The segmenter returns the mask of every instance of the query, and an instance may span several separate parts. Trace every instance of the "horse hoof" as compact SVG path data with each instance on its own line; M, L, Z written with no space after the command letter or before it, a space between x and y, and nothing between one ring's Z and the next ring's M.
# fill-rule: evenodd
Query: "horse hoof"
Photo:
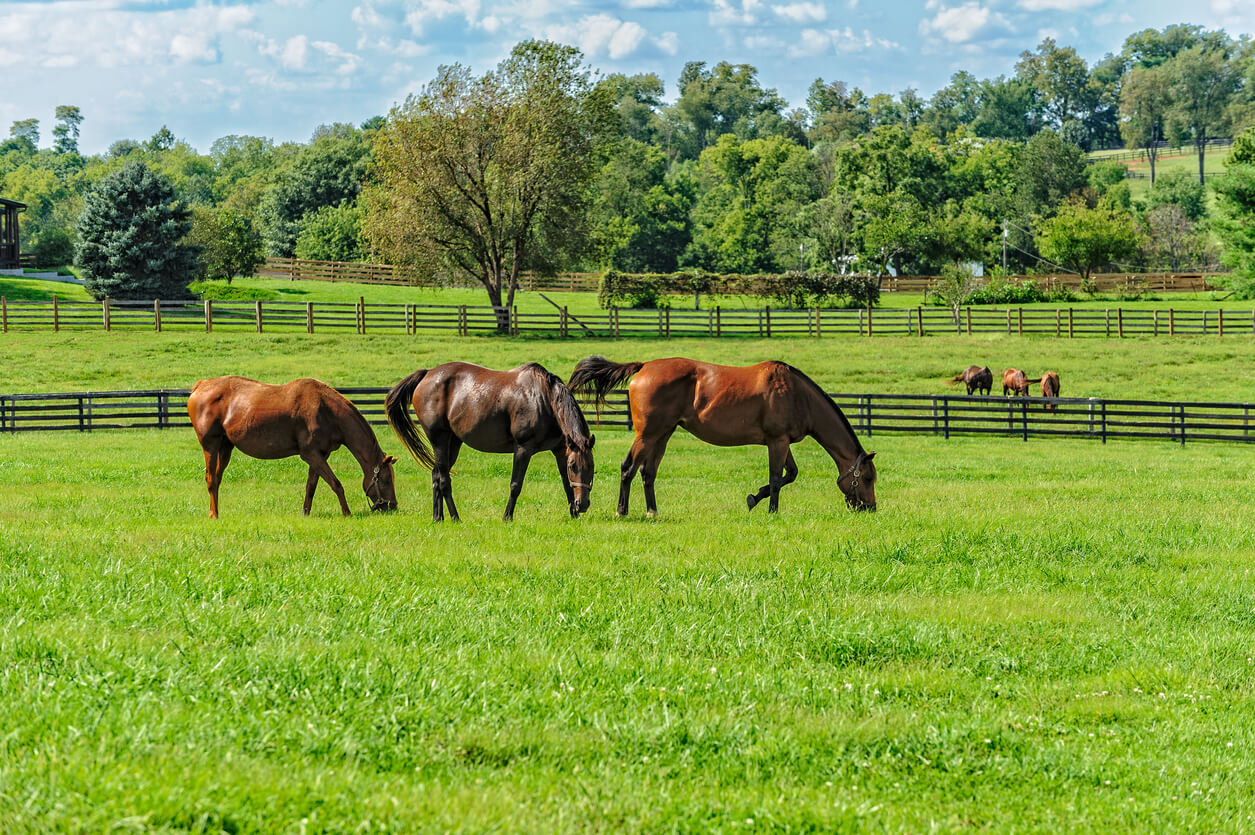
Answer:
M658 512L655 510L648 510L646 514L646 518L652 519L658 517Z

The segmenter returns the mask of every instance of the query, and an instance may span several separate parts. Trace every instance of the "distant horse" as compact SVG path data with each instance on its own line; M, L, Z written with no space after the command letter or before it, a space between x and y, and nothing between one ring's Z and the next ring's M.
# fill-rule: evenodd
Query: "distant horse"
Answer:
M309 466L303 513L309 515L318 478L323 478L338 497L343 516L351 515L342 487L328 463L328 456L342 445L348 448L363 470L363 488L373 511L396 510L393 464L397 459L384 454L370 426L357 408L331 387L315 379L301 379L282 385L270 385L239 376L226 376L196 382L187 402L188 412L204 452L211 518L218 518L218 489L234 448L258 459L276 459L299 455Z
M991 370L987 367L973 366L967 368L963 373L952 378L950 382L964 382L967 390L967 395L971 396L974 391L983 390L984 395L988 396L991 392L993 376Z
M1002 381L1004 397L1009 393L1026 398L1029 394L1029 385L1036 380L1029 380L1023 371L1012 368L1004 371Z
M594 469L592 451L595 441L573 396L560 379L535 362L507 371L498 371L463 362L451 362L432 369L418 370L394 386L386 397L385 412L389 424L421 465L432 471L434 521L443 521L443 502L454 522L459 519L452 495L450 472L464 443L481 452L513 453L513 469L504 520L511 521L531 457L539 452L551 451L556 459L572 518L588 509ZM430 445L409 416L407 403L411 403Z
M837 483L850 507L861 510L876 510L874 453L866 453L839 407L804 373L782 362L769 361L746 367L729 367L680 358L618 364L597 355L578 362L568 384L572 390L603 403L608 392L627 383L635 440L621 468L618 516L627 514L631 483L637 472L641 473L648 516L656 516L655 478L668 441L678 426L704 441L718 446L767 445L769 457L769 482L746 499L751 511L764 497L769 497L769 512L777 511L780 488L795 481L798 471L790 446L809 436L815 438L840 468Z
M1043 398L1056 398L1060 396L1060 379L1058 373L1051 371L1044 372L1040 380ZM1049 410L1053 410L1057 408L1057 404L1046 402L1043 407Z

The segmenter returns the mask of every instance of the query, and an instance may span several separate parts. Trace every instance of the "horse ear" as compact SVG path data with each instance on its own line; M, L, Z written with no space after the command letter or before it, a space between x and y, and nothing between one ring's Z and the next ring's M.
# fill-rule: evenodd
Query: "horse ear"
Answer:
M384 463L389 465L394 464L399 460L396 456L387 455L385 458Z
M866 459L864 460L870 461L875 458L876 453L874 452L870 452L866 454Z

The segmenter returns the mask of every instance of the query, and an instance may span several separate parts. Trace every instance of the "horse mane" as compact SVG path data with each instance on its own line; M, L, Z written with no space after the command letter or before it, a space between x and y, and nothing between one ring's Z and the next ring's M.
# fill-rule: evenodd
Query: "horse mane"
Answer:
M859 439L852 426L840 408L830 396L810 377L795 367L786 363L782 363L797 378L802 381L825 402L829 405L835 415L854 441L855 446L860 454L865 451Z
M586 420L571 391L559 377L537 363L528 363L532 371L543 378L550 405L565 438L574 446L580 449L587 450L590 444L590 434Z

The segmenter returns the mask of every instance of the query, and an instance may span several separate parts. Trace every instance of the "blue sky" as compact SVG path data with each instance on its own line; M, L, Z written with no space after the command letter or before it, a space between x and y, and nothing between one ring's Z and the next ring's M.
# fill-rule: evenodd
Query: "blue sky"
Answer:
M579 46L597 71L660 72L673 98L679 70L688 60L748 62L759 68L761 81L800 106L814 77L843 80L872 93L914 87L929 96L960 68L983 77L1012 72L1017 55L1049 34L1092 61L1118 48L1129 32L1183 21L1227 29L1233 34L1255 31L1255 0L1194 0L1185 19L1180 0L271 0L238 3L185 0L0 0L0 75L18 80L0 86L0 127L20 118L39 117L47 145L56 104L78 104L85 113L81 149L97 153L117 138L147 138L163 124L203 151L222 134L245 133L304 141L322 121L359 121L382 112L424 83L440 63L460 62L484 72L524 37L545 37Z

